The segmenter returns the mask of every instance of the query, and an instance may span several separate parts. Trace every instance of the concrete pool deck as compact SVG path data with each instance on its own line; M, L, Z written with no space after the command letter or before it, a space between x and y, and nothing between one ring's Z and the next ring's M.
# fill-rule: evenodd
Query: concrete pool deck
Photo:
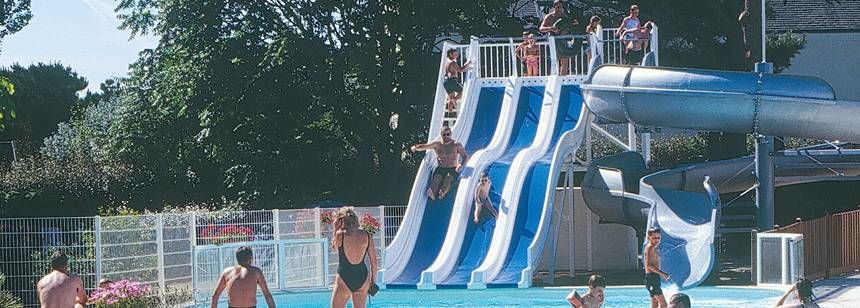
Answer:
M821 307L831 307L835 308L848 307L856 307L860 306L860 272L856 272L841 277L831 278L814 282L814 292Z

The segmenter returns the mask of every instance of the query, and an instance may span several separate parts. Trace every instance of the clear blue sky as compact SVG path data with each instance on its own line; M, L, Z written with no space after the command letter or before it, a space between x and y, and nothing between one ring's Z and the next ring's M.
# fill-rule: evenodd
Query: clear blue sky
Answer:
M146 48L154 48L157 44L157 39L150 36L129 40L129 33L118 29L119 22L114 11L115 0L32 0L32 8L33 17L29 25L19 32L5 38L0 52L0 66L8 66L14 63L25 65L40 62L52 63L58 62L70 67L89 82L88 90L96 91L101 82L113 76L121 77L126 75L129 64L136 60L138 52Z

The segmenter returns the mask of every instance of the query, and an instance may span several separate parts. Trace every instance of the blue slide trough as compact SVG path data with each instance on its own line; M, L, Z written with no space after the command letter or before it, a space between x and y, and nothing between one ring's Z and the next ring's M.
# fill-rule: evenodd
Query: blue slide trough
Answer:
M527 252L535 237L541 218L545 201L545 193L548 188L555 189L555 183L548 183L553 177L549 173L554 151L559 145L560 138L563 133L572 130L578 122L582 106L582 98L578 85L563 85L561 90L558 110L550 148L529 170L525 183L521 190L517 213L509 249L502 268L496 277L487 283L492 285L515 286L521 281L522 272L528 265Z
M530 145L535 137L545 87L530 87L524 87L520 93L517 111L510 142L502 157L489 166L486 170L492 182L490 195L495 197L494 204L498 205L501 201L497 199L505 185L511 162L518 152ZM480 225L475 225L470 218L454 270L449 276L437 285L444 286L452 286L465 287L469 281L472 271L483 261L490 244L495 226L494 218L480 220Z
M403 272L386 285L391 288L404 287L414 287L418 282L421 272L429 266L437 256L445 236L445 231L450 220L452 206L457 187L453 187L445 199L432 200L428 198L424 216L418 234L415 247ZM487 146L493 136L500 114L501 104L505 89L501 87L485 87L480 89L477 108L468 142L464 143L466 150L469 155ZM423 186L423 191L427 189L429 180ZM455 181L455 186L460 181Z

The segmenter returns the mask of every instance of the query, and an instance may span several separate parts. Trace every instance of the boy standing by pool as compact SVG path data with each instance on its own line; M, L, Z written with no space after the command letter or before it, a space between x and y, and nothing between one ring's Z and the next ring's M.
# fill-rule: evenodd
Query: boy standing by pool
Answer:
M661 288L661 277L667 281L670 277L667 273L662 271L660 267L660 256L658 248L661 240L661 234L660 230L656 228L652 228L647 231L648 244L645 247L644 252L645 274L645 288L649 291L651 298L651 308L666 308L667 304Z
M601 308L605 300L605 292L606 282L604 277L600 275L590 275L588 282L588 291L585 295L580 297L575 290L568 295L567 300L571 305L572 307L579 308Z

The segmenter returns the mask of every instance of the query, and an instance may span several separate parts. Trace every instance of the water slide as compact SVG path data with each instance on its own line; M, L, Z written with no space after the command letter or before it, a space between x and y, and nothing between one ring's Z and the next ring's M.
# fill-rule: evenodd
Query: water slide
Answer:
M517 154L531 144L536 135L536 130L541 114L545 88L541 79L536 78L530 79L512 77L516 85L513 95L505 97L500 118L493 139L485 149L477 151L470 159L461 175L460 182L444 242L435 261L422 272L420 281L417 287L421 289L434 289L436 285L457 286L466 286L473 270L477 267L486 255L495 227L493 219L483 219L479 225L472 222L475 190L479 182L481 173L486 171L492 183L490 194L498 197L505 186L512 161ZM499 200L495 200L494 204L499 204Z
M511 164L511 171L504 189L495 233L485 259L472 274L468 288L484 288L489 284L499 286L513 286L526 287L530 286L533 268L539 255L548 232L555 195L555 188L565 157L578 147L584 132L584 127L579 120L587 118L587 110L583 108L582 97L577 84L562 84L560 77L548 77L547 89L536 138L530 147L520 152ZM509 203L505 200L517 200Z
M592 112L611 121L635 123L641 125L713 131L801 137L860 142L860 126L851 120L860 110L860 103L836 100L832 88L822 80L812 77L704 70L634 67L606 65L596 69L582 88L586 103ZM659 227L663 233L662 268L670 274L672 282L682 288L695 287L707 277L715 261L713 242L720 206L719 193L747 190L756 182L751 175L753 164L751 157L695 165L663 171L641 177L646 173L642 159L637 153L624 153L620 155L593 161L583 181L583 195L588 206L605 221L626 224L640 232L651 227ZM782 151L774 156L777 185L787 185L813 181L833 180L859 174L860 167L849 162L857 161L858 152L849 150Z
M450 219L453 201L458 189L458 182L455 183L446 198L430 200L426 194L432 173L437 164L435 153L431 151L426 154L419 168L400 230L386 249L383 269L378 278L390 287L417 285L420 272L427 268L437 255L441 246L447 224ZM486 147L494 135L496 125L501 114L503 97L514 90L512 80L482 80L472 79L467 82L456 124L452 128L452 137L462 143L470 156L479 149ZM441 118L444 111L444 94L440 80L432 123L441 123ZM429 141L439 139L440 127L431 127Z

